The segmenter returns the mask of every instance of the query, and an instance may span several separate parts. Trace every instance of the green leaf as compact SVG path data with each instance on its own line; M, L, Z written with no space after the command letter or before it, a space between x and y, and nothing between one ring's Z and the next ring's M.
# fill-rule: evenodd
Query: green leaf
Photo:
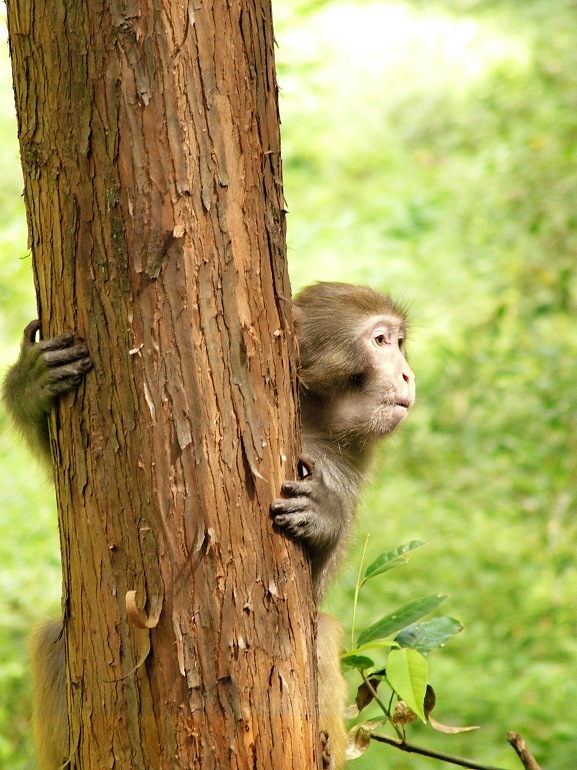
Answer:
M376 576L384 573L398 566L405 564L408 560L402 556L409 552L425 545L425 541L413 540L393 550L380 554L367 568L363 580L363 584L370 579Z
M424 703L428 678L428 665L426 659L415 650L404 648L400 650L392 650L387 659L387 680L400 699L419 717L425 722Z
M395 639L378 639L361 645L353 649L349 650L340 657L342 658L348 655L363 655L369 650L376 650L386 648L397 648L400 646Z
M409 603L392 613L385 616L365 630L358 636L357 645L359 646L379 638L384 638L407 627L418 620L422 617L430 612L446 600L447 596L435 594L420 598Z
M460 621L450 617L438 617L419 624L413 624L402 630L394 639L401 647L414 649L424 655L434 649L444 647L449 640L451 638L462 630L464 626Z
M365 670L374 666L374 661L367 656L357 655L352 652L346 653L341 656L341 664L354 668Z

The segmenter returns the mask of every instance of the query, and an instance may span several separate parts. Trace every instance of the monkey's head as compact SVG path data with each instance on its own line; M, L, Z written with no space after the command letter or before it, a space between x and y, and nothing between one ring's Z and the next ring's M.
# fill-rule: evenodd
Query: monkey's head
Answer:
M315 428L343 441L366 441L390 433L406 415L415 398L415 379L405 355L406 313L389 297L368 288L341 283L320 282L304 289L294 300L301 365L300 380L303 421L308 428Z

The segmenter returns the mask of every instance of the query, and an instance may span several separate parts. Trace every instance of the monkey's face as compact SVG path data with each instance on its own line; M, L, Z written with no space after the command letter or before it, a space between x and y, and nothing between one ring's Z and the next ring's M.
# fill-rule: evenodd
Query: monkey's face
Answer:
M358 357L356 363L360 364L330 396L325 425L332 434L355 439L368 439L389 434L403 420L415 399L415 377L405 357L405 320L394 315L381 315L368 318L359 328L356 343Z

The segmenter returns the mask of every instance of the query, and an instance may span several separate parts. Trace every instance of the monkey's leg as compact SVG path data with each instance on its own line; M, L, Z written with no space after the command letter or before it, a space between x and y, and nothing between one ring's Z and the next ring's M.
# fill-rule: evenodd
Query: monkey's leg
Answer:
M69 756L69 735L67 705L65 652L62 621L47 621L33 631L29 639L29 648L33 678L33 731L38 763L41 770L58 770Z
M342 627L337 619L324 613L318 613L317 650L319 681L319 703L321 735L325 744L323 752L323 763L327 770L340 770L344 767L347 742L344 717L347 695L347 684L341 672L340 657L342 646Z

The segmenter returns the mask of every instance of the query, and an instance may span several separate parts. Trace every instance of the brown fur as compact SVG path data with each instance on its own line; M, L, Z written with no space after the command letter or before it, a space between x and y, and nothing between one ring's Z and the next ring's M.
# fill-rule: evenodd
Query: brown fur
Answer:
M323 395L328 388L338 387L352 375L366 368L366 358L358 343L358 331L361 320L380 315L390 315L402 320L404 332L406 336L406 320L404 310L389 297L369 288L342 283L321 282L305 288L294 300L296 312L301 368L301 383L306 390Z
M344 720L344 710L346 705L348 691L347 684L341 672L340 659L342 648L343 628L337 619L325 613L319 613L318 622L317 656L318 666L319 694L319 723L322 731L328 734L328 748L335 770L342 768L345 762L345 755L347 744L347 737Z
M389 297L367 288L341 283L322 282L305 288L294 300L300 352L300 398L303 434L303 473L299 480L285 482L281 490L282 497L272 503L271 513L276 524L308 546L316 598L320 600L345 551L361 485L369 467L376 442L395 428L414 400L414 377L405 357L406 318L404 310ZM320 724L323 735L328 732L326 768L341 770L345 761L347 740L344 722L347 687L340 668L342 628L336 619L320 612L318 619L317 651L318 655Z
M69 733L67 707L65 646L62 623L59 619L45 622L36 628L29 637L29 651L32 670L34 674L33 713L33 729L34 741L37 751L37 759L41 770L55 770L65 763L69 754Z

